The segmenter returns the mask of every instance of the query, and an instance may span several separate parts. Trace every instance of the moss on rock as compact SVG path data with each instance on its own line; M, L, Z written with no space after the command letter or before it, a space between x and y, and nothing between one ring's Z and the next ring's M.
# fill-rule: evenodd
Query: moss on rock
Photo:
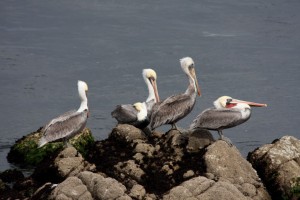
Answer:
M41 162L45 158L65 148L63 142L51 142L40 148L38 148L38 142L42 135L41 128L36 131L29 134L16 141L16 142L11 148L8 154L7 158L9 162L15 163L21 165L35 165ZM89 128L85 128L82 132L69 140L69 143L73 146L84 156L86 155L90 146L94 143L94 139L91 132Z

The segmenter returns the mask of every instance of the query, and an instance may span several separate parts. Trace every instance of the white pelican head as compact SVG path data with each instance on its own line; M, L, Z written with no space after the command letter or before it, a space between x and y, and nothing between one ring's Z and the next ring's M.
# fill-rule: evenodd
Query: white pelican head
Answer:
M88 102L87 98L88 86L86 82L80 80L79 79L77 84L78 86L78 90L79 96L81 100L81 104L79 109L76 111L81 112L87 109L88 111L87 100Z
M181 59L180 58L180 62L182 70L187 74L190 79L190 83L192 80L192 82L194 86L196 92L197 90L198 95L201 96L200 87L199 87L197 79L194 64L195 66L193 59L189 57L185 57Z
M146 104L145 102L141 103L142 102L138 102L134 104L133 103L133 107L137 110L138 114L137 115L138 121L142 121L142 120L146 119L147 115L147 109Z
M143 69L143 70L142 74L145 81L148 87L149 93L149 95L146 101L151 101L153 99L156 101L154 102L158 102L160 101L158 93L157 84L156 82L157 78L156 72L152 69Z
M241 108L239 109L245 108L249 108L250 110L250 106L257 107L266 107L267 105L268 104L263 104L252 102L235 99L229 96L220 96L215 102L214 100L214 105L217 109L226 108Z

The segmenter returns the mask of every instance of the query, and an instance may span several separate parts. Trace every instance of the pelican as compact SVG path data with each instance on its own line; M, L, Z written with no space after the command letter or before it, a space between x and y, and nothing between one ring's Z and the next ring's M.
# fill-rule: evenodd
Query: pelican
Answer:
M127 115L133 115L129 118L134 119L132 122L128 122L132 125L138 128L142 129L148 125L149 124L149 120L147 114L147 107L146 102L140 103L142 102L138 102L132 105L134 109L133 112L129 112L129 109Z
M266 107L268 104L263 104L246 101L238 100L239 99L234 99L228 96L222 96L217 99L214 103L214 107L205 110L196 117L190 126L190 130L194 130L199 128L201 129L205 129L218 131L221 140L225 141L230 145L232 145L231 141L223 135L222 130L225 129L237 126L245 122L249 119L251 114L251 110L250 106L261 107Z
M131 104L125 104L121 105L117 105L115 109L115 110L112 111L111 115L117 120L119 124L130 124L142 129L146 127L149 123L149 120L145 120L139 121L138 118L137 113L138 113L136 108ZM148 88L149 95L145 102L142 103L145 104L147 113L147 117L149 117L150 116L153 105L157 102L159 102L159 98L156 81L157 77L156 72L152 69L143 69L143 70L142 74L145 82Z
M39 147L41 147L50 142L62 139L65 143L66 144L68 139L72 137L81 132L84 128L86 124L88 116L88 102L86 94L88 90L88 85L83 81L78 81L78 91L81 102L79 109L77 111L75 110L69 111L53 119L47 124L43 127L42 132L42 136L39 142Z
M186 93L171 96L163 101L157 103L153 106L152 113L150 121L150 129L153 130L158 127L164 124L171 124L173 129L179 130L178 129L175 123L186 116L186 115L190 113L194 106L197 94L198 93L199 97L201 94L196 75L193 58L187 57L180 59L181 68L188 77L189 81L189 85L185 92Z

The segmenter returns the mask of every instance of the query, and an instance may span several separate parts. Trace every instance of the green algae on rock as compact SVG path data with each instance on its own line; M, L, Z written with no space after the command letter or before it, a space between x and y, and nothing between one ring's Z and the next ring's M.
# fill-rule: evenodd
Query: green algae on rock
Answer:
M45 158L63 149L64 145L62 141L54 142L49 143L42 147L38 149L38 142L42 135L41 130L43 128L39 128L38 130L27 135L16 141L14 145L11 148L9 153L7 157L8 161L14 163L22 165L35 165L41 162ZM91 132L89 128L85 128L82 132L78 134L69 140L69 143L73 146L84 156L86 155L89 147L94 143L94 139Z

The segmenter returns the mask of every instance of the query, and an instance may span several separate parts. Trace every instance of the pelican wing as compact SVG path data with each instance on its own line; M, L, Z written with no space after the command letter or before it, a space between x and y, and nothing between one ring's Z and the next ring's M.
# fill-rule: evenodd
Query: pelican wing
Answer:
M43 130L43 138L48 142L54 141L65 137L70 137L82 130L85 126L87 119L87 110L86 110L82 112L70 111L54 119L48 124L47 124Z
M63 121L67 119L74 114L76 114L76 110L71 110L67 112L62 114L57 117L53 119L47 124L45 125L41 131L41 132L45 132L45 129L46 131L49 127L50 126L55 123L59 121Z
M195 119L190 126L190 129L202 128L207 129L216 130L224 128L229 128L237 125L245 121L241 121L241 115L240 111L233 109L220 109L210 108L205 110L200 114Z
M115 110L111 112L112 117L116 118L116 120L120 123L131 123L135 121L137 121L137 110L132 106L134 105L129 104L125 104L123 105L117 105Z
M155 104L152 110L151 120L150 121L150 125L151 129L154 129L164 124L169 124L174 123L186 116L191 110L194 106L194 102L189 95L185 94L182 94L178 95L174 95L169 97L163 101Z

